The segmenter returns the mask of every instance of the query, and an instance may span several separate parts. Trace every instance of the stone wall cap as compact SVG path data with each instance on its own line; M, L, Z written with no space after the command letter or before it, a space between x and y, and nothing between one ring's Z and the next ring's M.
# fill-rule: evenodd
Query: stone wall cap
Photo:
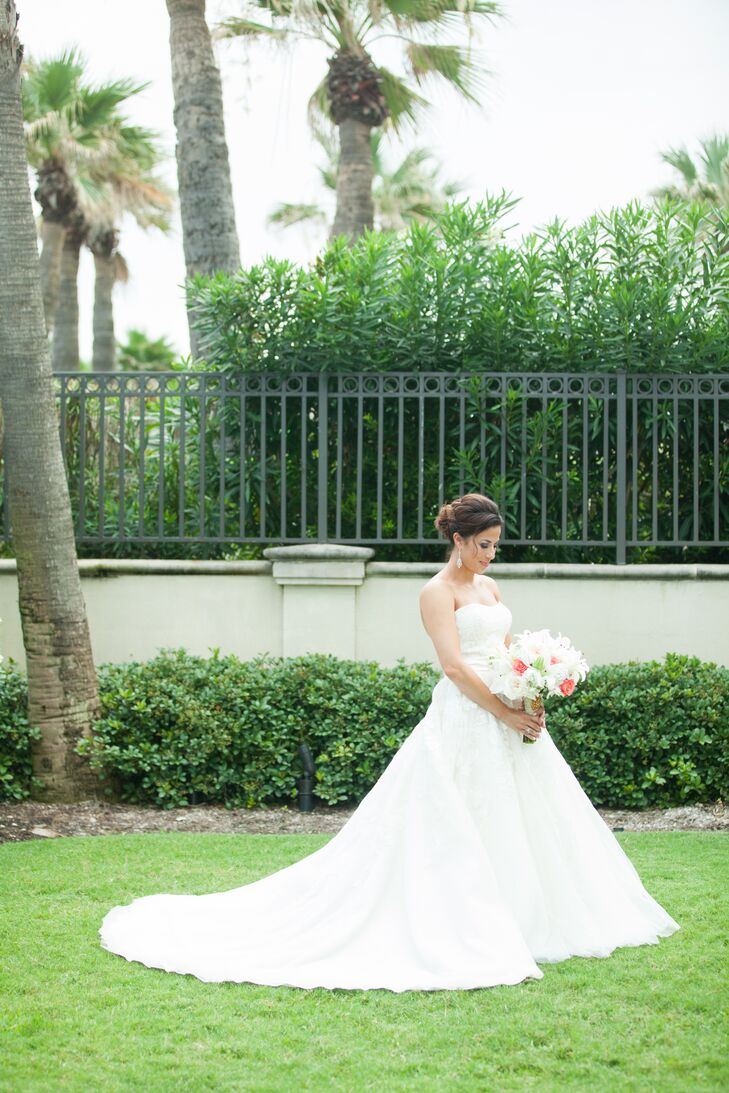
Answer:
M345 562L359 561L364 563L374 556L375 551L371 548L337 544L306 543L266 548L263 553L266 558L273 562L325 561L332 562L340 561Z
M147 575L151 576L170 575L200 576L207 575L215 575L224 576L234 574L246 575L271 574L272 566L271 562L263 560L240 560L234 561L220 560L164 559L78 559L79 574L83 577L111 577L129 575ZM0 559L0 573L16 573L16 559Z
M489 574L495 578L544 579L588 579L653 580L729 580L729 565L717 563L653 563L649 564L573 563L503 562L499 561L489 566ZM367 576L411 577L432 575L441 570L446 563L371 562L366 566Z

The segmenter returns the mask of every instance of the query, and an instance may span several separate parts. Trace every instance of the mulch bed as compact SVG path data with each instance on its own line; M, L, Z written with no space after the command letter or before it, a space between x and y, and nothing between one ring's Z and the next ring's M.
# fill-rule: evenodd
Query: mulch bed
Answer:
M220 806L209 805L163 810L148 807L92 801L70 804L50 804L24 800L20 803L0 804L0 843L40 838L175 831L202 833L263 833L267 834L336 833L352 814L353 809L320 806L312 813L301 813L296 808L246 809L226 809ZM695 805L662 810L631 811L625 810L599 810L607 824L615 830L640 831L710 830L729 831L729 809L721 801L713 805Z

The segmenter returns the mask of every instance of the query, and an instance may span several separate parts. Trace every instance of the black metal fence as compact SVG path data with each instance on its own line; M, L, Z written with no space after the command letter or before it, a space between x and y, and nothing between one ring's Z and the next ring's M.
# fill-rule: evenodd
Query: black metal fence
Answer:
M629 547L724 547L729 545L729 375L530 374L456 375L449 373L243 375L232 379L220 373L62 374L58 376L60 429L79 543L290 543L308 540L366 544L429 544L437 539L432 520L443 500L475 488L495 497L507 518L503 542L608 549L623 563Z

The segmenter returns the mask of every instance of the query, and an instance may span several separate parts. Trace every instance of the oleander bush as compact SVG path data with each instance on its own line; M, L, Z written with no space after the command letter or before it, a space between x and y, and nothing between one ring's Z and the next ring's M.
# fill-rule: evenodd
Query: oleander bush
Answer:
M0 801L17 801L28 797L33 786L30 749L32 740L40 735L39 730L31 728L27 718L27 685L25 677L10 664L0 666Z
M729 361L729 318L725 304L729 281L729 222L725 210L672 200L647 204L634 202L593 215L573 227L557 219L515 241L508 237L517 200L502 192L475 203L452 203L429 224L413 224L403 233L369 232L349 246L344 238L334 239L311 266L272 258L232 274L198 275L187 284L194 324L209 368L235 376L243 372L456 372L658 371L692 373L725 370Z
M99 669L102 712L92 739L81 744L94 768L114 779L126 801L173 807L200 801L223 803L231 807L294 804L301 768L296 749L302 741L309 745L317 767L316 798L327 805L358 801L366 794L427 708L438 673L427 663L390 667L320 655L241 661L232 656L197 657L178 650L164 652L148 662L107 665ZM629 808L667 807L729 798L729 669L677 654L668 654L663 661L596 666L570 700L549 699L547 713L549 731L596 807ZM33 783L29 746L38 733L26 719L27 686L22 674L0 666L0 800L21 800L29 795Z

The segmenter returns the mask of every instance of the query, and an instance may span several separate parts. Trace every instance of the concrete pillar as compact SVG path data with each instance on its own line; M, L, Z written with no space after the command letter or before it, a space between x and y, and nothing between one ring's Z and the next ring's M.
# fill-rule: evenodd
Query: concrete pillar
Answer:
M366 562L374 555L373 549L346 545L322 544L297 545L266 548L264 555L272 564L272 577L283 590L282 625L282 656L296 656L312 652L330 653L344 659L356 659L356 589L364 582Z

